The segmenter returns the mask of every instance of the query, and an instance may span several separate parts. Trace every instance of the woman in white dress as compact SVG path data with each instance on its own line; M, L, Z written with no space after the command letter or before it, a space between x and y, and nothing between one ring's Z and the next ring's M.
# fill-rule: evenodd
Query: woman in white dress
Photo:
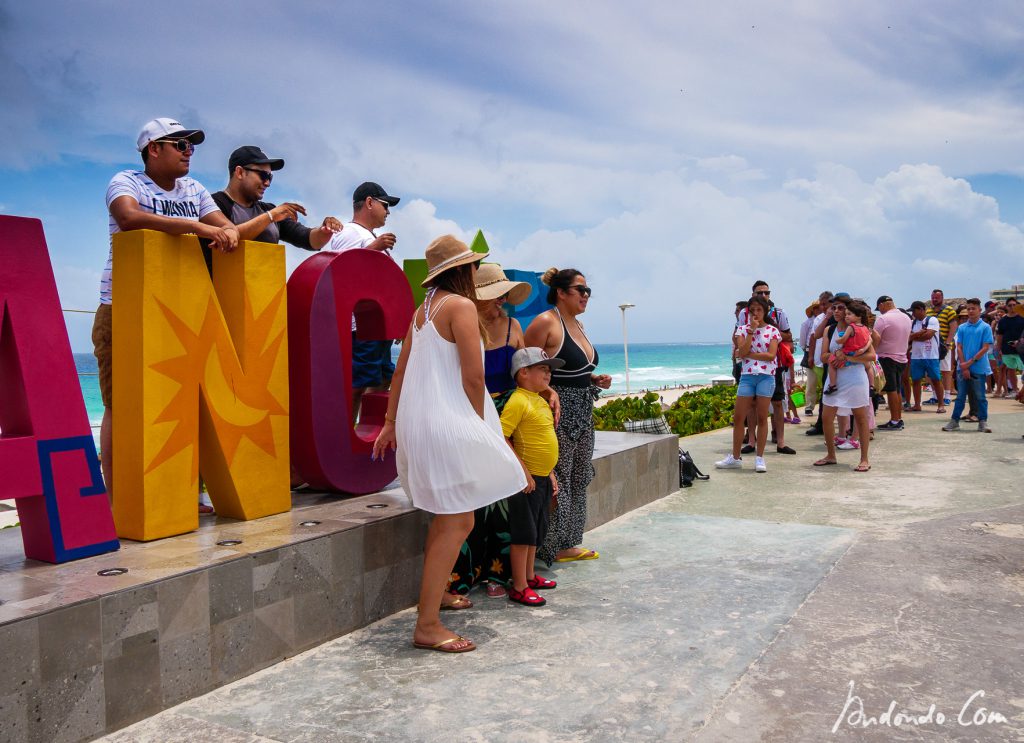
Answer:
M855 419L860 445L860 461L854 472L866 472L871 469L868 457L870 443L869 410L871 404L869 376L865 365L874 362L876 355L873 345L869 344L852 355L845 355L842 349L845 335L856 315L866 325L869 314L868 306L860 300L846 300L845 313L837 313L837 324L829 345L823 344L820 358L822 367L827 366L829 357L834 354L838 359L852 363L837 370L836 381L838 391L822 400L822 427L827 448L827 456L814 462L815 466L836 465L835 416L844 409L852 412Z
M523 468L502 435L499 416L485 389L483 332L475 303L474 277L479 261L487 255L474 252L452 235L438 237L426 250L428 274L422 285L430 288L422 305L415 313L400 354L392 381L386 421L374 445L373 457L380 457L388 447L395 449L400 483L416 507L435 514L427 534L417 622L413 637L414 647L454 653L475 650L475 644L444 627L439 619L443 595L459 550L473 526L474 511L520 491L527 485Z

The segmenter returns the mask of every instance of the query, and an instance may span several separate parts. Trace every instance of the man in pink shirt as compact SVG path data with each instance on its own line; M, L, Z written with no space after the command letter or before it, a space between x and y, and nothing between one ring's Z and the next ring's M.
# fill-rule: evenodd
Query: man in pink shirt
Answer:
M890 296L882 295L876 302L876 309L880 314L876 320L873 329L880 339L875 349L885 377L885 386L883 390L886 394L890 421L876 427L880 431L888 431L903 430L901 393L903 373L908 361L907 354L912 324L910 317L898 309Z

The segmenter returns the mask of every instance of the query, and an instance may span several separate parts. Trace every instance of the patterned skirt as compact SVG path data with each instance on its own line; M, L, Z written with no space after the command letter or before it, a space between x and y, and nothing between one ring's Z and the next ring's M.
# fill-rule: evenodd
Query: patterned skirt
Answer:
M551 566L558 552L581 545L587 514L587 489L595 474L593 463L594 441L593 404L599 391L596 387L583 388L551 385L560 396L561 416L556 430L559 446L559 459L554 471L559 485L556 508L552 513L548 532L544 545L538 549L537 558Z
M474 511L474 527L462 546L451 574L447 590L464 595L475 585L488 581L495 582L507 587L511 584L510 548L511 544L508 516L507 498ZM515 388L492 398L499 414Z

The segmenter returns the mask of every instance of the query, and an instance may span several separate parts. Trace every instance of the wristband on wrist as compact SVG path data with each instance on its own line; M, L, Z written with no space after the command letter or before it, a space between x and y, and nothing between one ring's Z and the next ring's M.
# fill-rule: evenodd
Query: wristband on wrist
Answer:
M268 211L264 213L266 213L270 220L270 224L274 224L275 222L273 215L271 211Z

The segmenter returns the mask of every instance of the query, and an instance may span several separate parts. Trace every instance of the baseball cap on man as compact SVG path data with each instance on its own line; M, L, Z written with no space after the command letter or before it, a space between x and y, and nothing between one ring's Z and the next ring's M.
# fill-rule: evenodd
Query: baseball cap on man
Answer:
M205 133L201 130L192 130L184 128L178 121L164 117L153 119L144 125L137 139L137 151L142 152L151 142L161 139L186 139L195 145L201 144L205 139Z
M835 301L843 301L851 299L851 295L846 292L842 291L834 294L833 299Z
M882 295L877 299L875 309L877 312L883 303L895 301L890 296L886 295Z
M353 194L353 203L358 203L364 201L368 196L385 202L390 206L396 206L399 202L401 198L388 195L384 189L379 184L372 182L364 182L357 187Z
M233 173L235 168L255 164L268 164L273 172L284 168L284 160L279 158L275 159L270 158L257 146L249 145L237 148L230 156L228 165L229 173Z
M511 363L511 372L514 379L519 370L529 367L539 365L546 365L553 369L561 368L565 363L562 359L554 358L550 358L544 350L538 347L527 347L517 350L514 354Z

